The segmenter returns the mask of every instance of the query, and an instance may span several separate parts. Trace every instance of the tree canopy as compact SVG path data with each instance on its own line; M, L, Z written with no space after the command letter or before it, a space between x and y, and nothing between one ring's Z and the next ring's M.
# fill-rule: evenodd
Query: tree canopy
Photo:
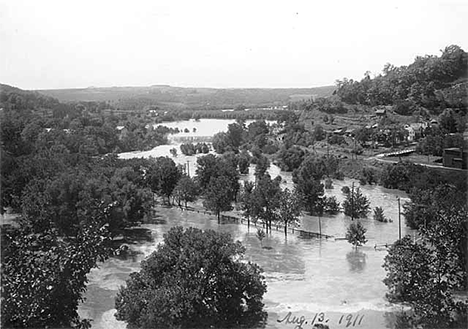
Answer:
M248 323L252 325L265 319L262 300L263 295L266 291L265 278L261 275L262 269L254 263L241 261L245 249L240 242L234 242L229 234L208 230L204 231L194 228L173 227L164 237L164 243L159 245L156 251L142 262L140 271L131 274L126 287L121 287L116 298L117 319L122 320L135 327L142 328L194 328L214 326L219 327L239 327Z

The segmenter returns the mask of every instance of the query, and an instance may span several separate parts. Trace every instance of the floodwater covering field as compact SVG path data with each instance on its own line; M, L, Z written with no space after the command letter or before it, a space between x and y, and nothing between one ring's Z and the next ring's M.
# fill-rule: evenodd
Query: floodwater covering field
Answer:
M170 208L158 207L155 223L142 225L151 231L154 241L131 244L131 249L138 253L133 258L111 258L90 273L86 300L80 307L80 315L93 319L93 328L125 328L126 324L115 319L114 298L120 286L124 284L130 273L139 270L141 260L152 252L163 239L163 235L172 227L177 225L228 232L246 247L245 259L258 263L263 269L267 284L267 292L264 296L265 309L268 313L266 328L312 328L320 320L331 328L393 328L392 311L399 308L388 303L385 298L386 287L382 282L385 272L381 265L387 252L384 245L398 240L398 196L404 202L408 199L405 193L397 190L390 190L375 186L361 186L362 193L370 199L372 208L382 206L386 216L394 221L390 223L375 222L371 215L362 221L367 230L367 244L355 249L345 240L341 240L351 220L342 214L321 217L322 232L339 239L302 238L296 234L289 233L286 239L282 230L274 231L262 243L272 249L262 248L256 236L256 227L233 223L217 225L216 217L193 212L181 211L178 207ZM121 153L121 158L159 156L170 156L169 150L181 144L159 146L148 152ZM340 202L345 198L340 188L345 185L359 187L359 182L348 179L334 182L334 188L326 191L326 195L335 195ZM204 135L202 126L206 124L212 131L217 124L224 131L233 120L202 120L190 124L198 124L197 133ZM318 232L318 217L304 216L301 220L301 229ZM178 163L184 164L189 161L193 176L197 157L180 155L172 159ZM291 173L281 173L284 186L292 187ZM280 173L279 168L273 165L269 170L273 178ZM407 228L402 217L402 234L416 234ZM252 173L242 179L252 178Z

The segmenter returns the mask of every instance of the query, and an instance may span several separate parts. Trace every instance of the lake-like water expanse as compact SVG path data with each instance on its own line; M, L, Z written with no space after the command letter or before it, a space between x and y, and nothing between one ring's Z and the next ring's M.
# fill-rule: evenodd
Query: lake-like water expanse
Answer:
M289 234L286 240L282 231L273 231L272 235L264 240L262 244L272 249L263 249L256 237L256 227L239 224L217 224L215 217L191 212L182 211L177 208L158 208L157 215L163 224L144 224L153 234L155 241L131 245L132 249L141 253L131 259L111 258L90 273L86 300L80 307L80 315L93 319L93 328L125 328L125 324L114 319L114 298L120 285L124 285L130 273L139 270L141 260L152 252L163 239L163 234L176 225L228 232L246 247L246 259L257 263L264 269L268 290L264 297L265 309L268 313L267 328L294 328L295 324L280 322L289 312L298 317L304 316L303 328L312 328L312 321L316 313L323 312L329 328L346 328L346 316L358 328L393 328L391 312L396 308L385 300L386 287L382 282L385 272L382 266L386 251L381 245L394 242L398 237L398 197L404 202L409 199L403 191L385 189L379 186L362 186L361 190L371 201L371 207L382 206L387 217L393 219L393 223L381 223L372 220L372 216L362 221L367 230L367 244L355 250L346 240L304 239L294 234ZM234 120L202 120L198 121L171 123L170 127L188 128L194 137L225 131ZM341 214L321 218L322 233L343 238L350 219ZM178 148L180 143L156 147L152 151L123 153L121 158L170 156L169 150L174 147ZM334 189L326 191L327 195L335 195L340 202L345 198L340 188L345 185L350 186L354 181L355 187L360 186L357 181L346 179L342 181L334 181ZM318 232L318 217L304 216L300 225L304 229ZM280 173L279 167L273 166L269 169L272 177L281 174L284 186L292 187L291 173ZM173 158L177 163L184 164L188 161L193 176L197 157L180 155ZM415 234L406 227L402 217L402 234ZM253 166L250 174L242 179L253 178Z

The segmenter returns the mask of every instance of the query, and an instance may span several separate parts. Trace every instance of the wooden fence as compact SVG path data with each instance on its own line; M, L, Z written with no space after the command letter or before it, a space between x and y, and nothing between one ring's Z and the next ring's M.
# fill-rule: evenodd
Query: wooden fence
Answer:
M296 228L297 227L288 226L287 231L294 234L298 234L302 238L318 238L322 237L328 239L333 239L333 236L317 232L314 232ZM236 223L246 225L248 224L248 220L243 217L224 215L220 215L220 219L222 223ZM209 211L192 208L181 208L185 211L189 211L209 215L216 216L216 214ZM264 229L266 223L261 220L257 220L256 222L250 221L250 225L257 227L263 227ZM272 224L272 230L280 231L284 232L284 225L280 223L275 223L277 224Z

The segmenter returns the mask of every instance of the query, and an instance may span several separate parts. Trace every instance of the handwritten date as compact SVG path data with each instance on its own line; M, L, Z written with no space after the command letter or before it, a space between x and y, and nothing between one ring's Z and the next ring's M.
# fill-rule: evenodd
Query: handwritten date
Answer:
M307 319L304 315L298 316L294 315L290 311L285 317L281 319L277 319L278 323L290 324L295 325L294 329L302 329L306 326L311 326L312 328L323 329L329 329L330 319L326 316L324 312L316 313L313 318ZM364 318L364 314L358 314L360 313L351 314L343 315L336 321L336 325L341 326L346 328L351 327L360 326Z

